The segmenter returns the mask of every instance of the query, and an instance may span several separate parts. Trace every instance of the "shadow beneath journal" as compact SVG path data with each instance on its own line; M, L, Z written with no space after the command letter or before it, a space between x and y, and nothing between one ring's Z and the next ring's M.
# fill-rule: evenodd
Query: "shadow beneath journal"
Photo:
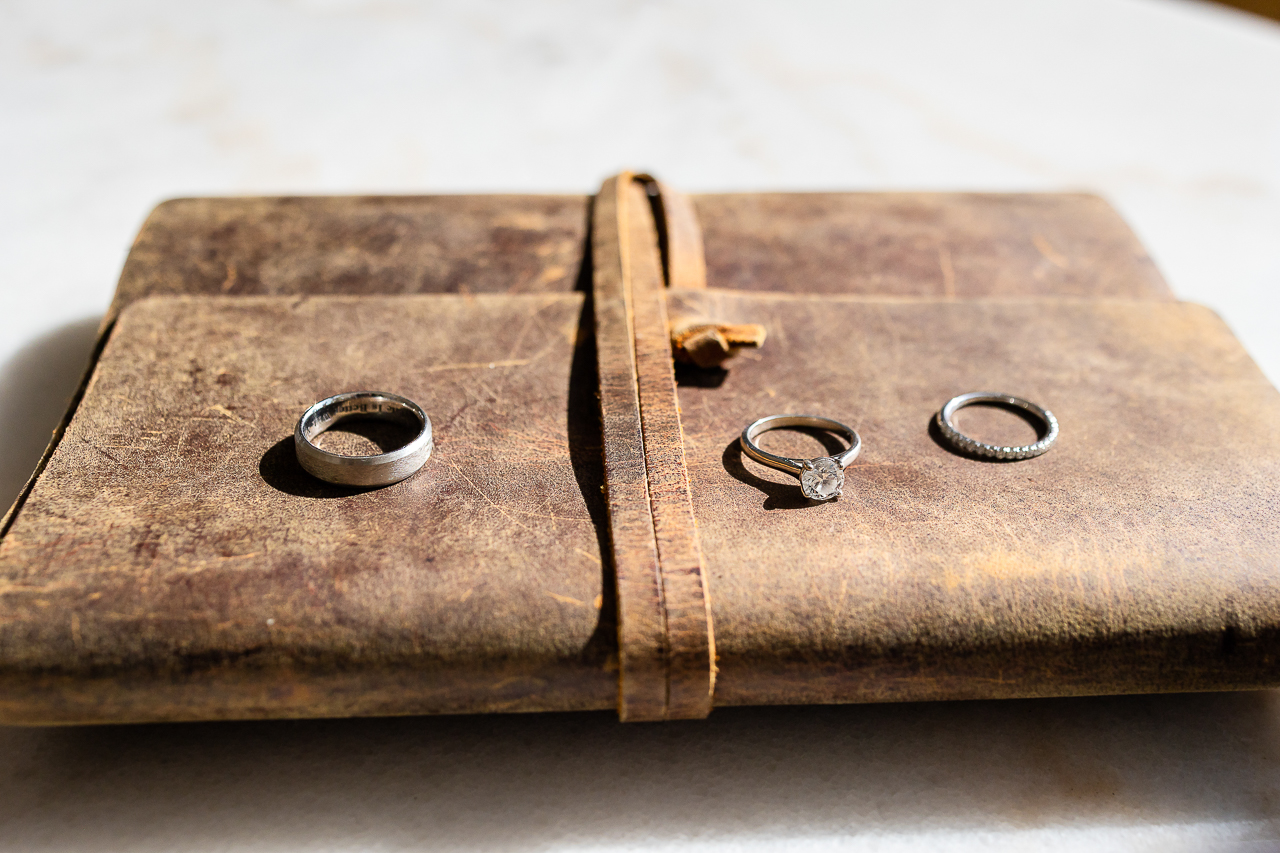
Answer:
M38 464L51 438L79 387L93 353L101 317L87 317L48 332L18 350L0 369L0 434L4 441L4 452L0 454L0 513L6 511L19 494Z
M937 838L938 832L987 831L995 849L1019 849L1021 831L1139 827L1275 827L1280 807L1273 793L1280 782L1280 700L1274 692L890 705L717 709L707 721L624 725L606 713L230 723L0 730L0 850L131 851L142 849L347 849L517 850L572 846L680 849L694 840L731 844L770 839Z

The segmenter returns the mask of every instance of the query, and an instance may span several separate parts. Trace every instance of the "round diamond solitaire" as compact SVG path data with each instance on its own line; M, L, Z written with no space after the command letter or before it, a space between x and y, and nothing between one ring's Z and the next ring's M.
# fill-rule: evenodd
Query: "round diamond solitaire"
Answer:
M803 470L800 476L801 488L804 495L813 500L829 500L840 496L844 483L844 474L842 469L834 459L825 457L805 461Z

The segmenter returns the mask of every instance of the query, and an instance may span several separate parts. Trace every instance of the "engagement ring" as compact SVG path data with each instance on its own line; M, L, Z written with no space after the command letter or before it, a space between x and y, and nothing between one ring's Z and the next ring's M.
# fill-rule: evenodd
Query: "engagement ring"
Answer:
M840 497L844 483L844 470L861 452L861 439L856 431L832 419L807 415L774 415L757 420L743 430L740 441L743 450L749 457L762 464L797 475L804 495L813 500L824 501ZM785 427L806 427L822 429L841 435L850 443L844 452L830 456L807 459L784 457L766 452L755 443L755 438L764 432Z

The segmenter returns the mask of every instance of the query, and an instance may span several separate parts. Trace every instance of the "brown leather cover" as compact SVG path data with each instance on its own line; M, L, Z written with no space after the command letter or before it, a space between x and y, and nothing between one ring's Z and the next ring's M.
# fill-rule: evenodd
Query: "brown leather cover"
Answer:
M611 708L617 683L612 600L606 601L599 537L603 524L602 480L590 339L580 337L584 297L572 294L374 297L152 297L122 312L73 420L0 547L1 718L10 723ZM421 474L386 489L360 490L330 486L306 476L294 458L291 430L302 408L332 392L373 386L417 400L434 420L436 449Z
M693 197L705 249L707 289L659 286L697 281L687 254L696 232L668 233L676 194L641 195L646 179L617 194L633 213L615 239L601 238L607 200L566 196L186 200L156 210L127 262L101 356L70 421L0 539L0 720L27 723L607 708L619 705L619 610L652 613L669 624L622 642L646 665L629 719L695 716L715 704L857 701L1232 688L1276 684L1280 489L1280 399L1220 321L1204 309L1176 303L1130 233L1104 203L1087 196L792 194ZM385 490L348 491L309 480L292 458L291 427L304 406L329 393L368 386L418 399L436 422L437 451L421 474ZM747 420L785 410L813 411L853 423L867 442L839 502L801 502L794 479L742 459L735 438ZM952 393L983 388L1023 394L1053 409L1063 425L1059 445L1040 459L998 465L955 456L930 434L929 417ZM632 440L633 521L652 536L651 592L696 551L703 629L673 635L667 599L639 596L617 569L622 473L609 472L610 386L633 378ZM652 334L664 313L768 328L766 346L714 371L659 369ZM622 336L605 332L602 295L627 279ZM659 520L686 500L697 528L676 524L670 560L662 558ZM967 409L965 426L997 439L1027 427ZM635 251L611 271L593 267L589 226L597 260L625 243ZM809 455L814 439L779 431L766 439ZM608 363L599 341L625 343L621 361ZM645 426L646 394L657 418Z
M588 199L581 196L378 196L174 199L157 206L144 224L125 263L112 309L148 295L270 295L566 292L575 289L585 240Z
M710 581L719 670L715 704L805 703L1062 695L1255 687L1280 681L1280 396L1214 313L1187 303L1050 298L950 301L694 291L674 297L729 320L762 322L772 330L769 343L751 360L739 360L716 388L687 384L679 391L693 503ZM794 479L741 457L734 431L766 413L820 412L859 429L865 443L838 501L815 504L801 498ZM998 464L959 456L940 445L930 418L956 392L990 389L1014 393L1048 406L1060 421L1061 435L1053 450L1036 459ZM1015 418L966 409L961 425L995 441L1025 444L1032 430ZM822 445L795 432L766 434L786 455L822 456Z
M564 292L590 288L588 230L590 196L481 195L177 199L158 206L144 224L124 266L113 309L148 295L381 294L515 292ZM1112 208L1096 196L1073 194L772 193L691 196L705 247L705 280L710 287L788 292L963 297L1020 295L1121 296L1170 299L1174 298L1137 239ZM678 230L690 244L687 224Z
M1114 209L1099 197L1084 194L890 193L765 193L694 196L704 232L708 285L721 288L809 293L959 297L1049 295L1089 297L1114 296L1172 299L1172 294L1146 253Z

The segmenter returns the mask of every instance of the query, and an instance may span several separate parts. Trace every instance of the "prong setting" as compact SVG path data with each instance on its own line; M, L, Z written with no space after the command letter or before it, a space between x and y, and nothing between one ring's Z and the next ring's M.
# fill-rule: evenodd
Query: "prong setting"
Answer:
M828 457L803 460L800 478L802 493L811 500L822 501L831 500L841 496L845 479L843 469L835 459Z

